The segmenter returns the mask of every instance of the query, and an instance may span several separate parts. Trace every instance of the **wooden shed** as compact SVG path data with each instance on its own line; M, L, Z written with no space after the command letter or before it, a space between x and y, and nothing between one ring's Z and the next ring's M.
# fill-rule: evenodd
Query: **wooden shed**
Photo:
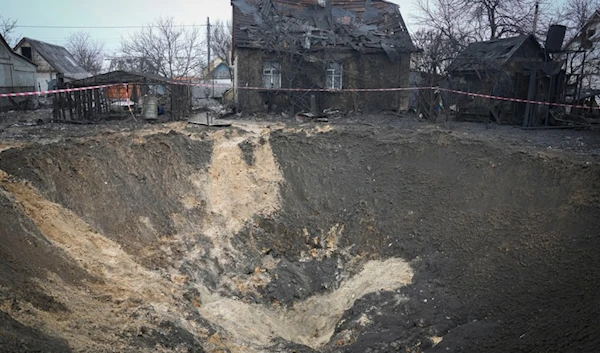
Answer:
M53 111L54 119L60 121L85 121L103 119L111 114L111 104L118 100L124 98L132 102L124 106L133 108L129 111L135 115L139 114L144 97L151 96L158 96L158 103L162 106L169 120L178 120L188 117L191 112L191 92L190 87L180 84L176 81L159 75L139 72L113 71L80 80L64 83L60 88L80 88L107 85L111 86L99 89L79 91L58 94L58 98L55 102Z

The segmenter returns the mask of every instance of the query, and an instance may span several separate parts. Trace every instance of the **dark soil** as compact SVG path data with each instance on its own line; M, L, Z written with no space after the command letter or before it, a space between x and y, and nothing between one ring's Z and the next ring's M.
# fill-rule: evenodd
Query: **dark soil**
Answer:
M11 318L7 313L0 311L0 353L12 353L16 352L25 353L31 353L54 352L69 353L71 351L66 340L59 338L49 336L39 330L24 326L17 321Z
M130 333L134 338L130 341L134 346L152 348L158 345L165 348L180 352L193 353L203 353L205 352L201 345L192 334L171 322L168 321L159 323L159 328L155 329L150 327L143 327L137 332Z
M148 135L141 143L135 143L128 137L116 136L102 141L93 139L82 142L68 142L49 145L32 145L23 149L11 149L2 153L0 157L0 169L18 178L31 181L50 200L63 205L78 214L98 231L123 245L129 253L139 258L141 262L150 268L167 266L167 259L153 259L146 262L141 250L156 243L158 236L172 236L174 232L171 215L175 213L183 214L187 218L201 223L202 209L184 210L179 197L192 189L187 178L191 171L202 168L210 161L211 145L210 141L195 141L185 138L182 134L172 131L167 134ZM149 230L141 218L147 218L156 230Z
M184 253L211 247L210 239L199 235L185 240L189 243L173 245L169 253L155 249L162 240L175 237L174 213L198 228L206 216L204 207L184 208L181 198L186 195L199 197L188 176L209 166L213 144L207 140L197 141L175 132L151 135L134 142L130 136L112 135L34 145L0 152L0 168L16 179L30 181L50 200L67 207L108 238L116 241L141 265L164 274L172 268L215 291L225 274L249 275L266 255L280 261L270 274L275 279L259 291L259 296L250 298L232 289L221 293L270 308L274 301L289 306L312 295L333 291L341 282L340 272L354 273L365 261L395 257L411 261L415 274L412 284L393 292L380 291L360 298L345 312L324 352L596 352L600 344L600 251L600 163L594 152L596 137L584 135L588 150L544 147L544 143L526 143L502 132L489 139L487 133L428 129L379 128L356 125L339 126L331 132L316 134L278 130L271 132L270 143L284 177L281 187L282 209L273 215L258 217L230 241L241 255L224 269L206 256L195 262L180 262ZM96 280L50 243L5 191L0 196L0 290L0 304L26 302L53 314L67 310L63 302L38 290L34 279L44 278L47 269L75 286ZM156 345L168 350L196 352L210 351L196 336L173 321L165 320L160 326L127 331L132 346L150 349ZM23 326L0 310L0 351L69 351L66 341ZM302 253L323 248L310 240L336 225L344 226L336 251L322 259L300 263ZM315 352L308 347L280 340L269 349L274 352ZM193 311L192 303L199 294L191 285L182 289L180 306ZM247 141L239 145L248 166L255 165L254 145ZM212 334L218 330L198 316L197 323ZM257 243L251 250L246 243L250 232ZM436 346L431 337L444 337ZM367 324L357 323L366 316Z
M20 208L8 199L0 188L0 244L0 260L0 301L8 300L14 303L21 300L28 302L38 309L51 312L66 311L64 305L54 298L40 291L32 279L38 278L45 278L48 270L59 276L66 283L79 285L85 281L94 281L95 279L82 269L69 257L64 255L62 251L52 246ZM10 291L2 289L10 287Z
M248 141L245 141L239 144L240 148L242 151L244 160L245 160L247 164L251 166L254 165L255 160L254 153L254 147L252 143Z
M400 292L410 299L401 305L388 305L385 296L361 300L343 319L350 322L372 305L379 307L372 324L360 333L356 342L333 351L360 352L418 351L493 352L593 352L600 343L595 333L600 327L600 307L597 300L600 257L599 251L600 173L598 166L543 154L533 154L509 147L462 139L445 132L413 136L375 129L348 129L310 137L274 132L271 142L287 180L282 189L285 208L267 229L286 229L282 244L276 250L290 259L296 257L304 239L291 237L307 225L315 229L323 229L332 224L341 223L346 225L341 247L352 247L352 253L369 257L401 257L415 261L415 283ZM425 336L443 336L444 340L435 348L427 347ZM280 244L265 236L271 246Z

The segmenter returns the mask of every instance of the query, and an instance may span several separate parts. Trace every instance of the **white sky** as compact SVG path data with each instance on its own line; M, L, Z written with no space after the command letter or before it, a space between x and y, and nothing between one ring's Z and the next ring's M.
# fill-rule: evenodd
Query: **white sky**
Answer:
M202 32L208 16L213 23L217 20L230 20L232 11L229 0L85 0L37 0L33 1L13 0L0 0L0 12L2 16L18 20L18 24L24 26L89 26L142 26L159 17L173 17L178 24L193 25L202 25ZM66 39L70 32L82 30L87 31L96 39L104 43L108 55L119 48L122 36L126 36L140 29L120 28L31 28L21 27L16 29L13 37L29 37L55 44L64 45ZM401 10L409 29L413 10L412 0L390 0L401 6Z

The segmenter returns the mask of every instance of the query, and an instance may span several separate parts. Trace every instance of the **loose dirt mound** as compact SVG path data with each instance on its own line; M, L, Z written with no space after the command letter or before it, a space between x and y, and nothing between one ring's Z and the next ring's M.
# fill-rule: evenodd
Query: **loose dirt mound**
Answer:
M599 290L600 166L597 159L479 141L446 132L419 132L359 127L324 127L309 130L250 126L214 131L174 124L171 131L109 134L41 145L13 145L0 153L0 321L0 351L149 352L462 352L562 352L566 351L593 352L600 343L595 331L600 325Z

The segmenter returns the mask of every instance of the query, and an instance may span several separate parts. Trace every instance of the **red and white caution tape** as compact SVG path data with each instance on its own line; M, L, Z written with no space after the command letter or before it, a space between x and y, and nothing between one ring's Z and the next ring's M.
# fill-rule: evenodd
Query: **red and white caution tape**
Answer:
M474 97L484 98L488 99L514 102L523 103L527 103L539 105L552 106L562 107L569 108L592 109L599 110L600 107L592 107L581 105L575 105L560 103L556 103L540 101L536 101L516 98L503 97L462 91L449 89L439 88L431 88L437 90L442 91Z
M93 90L98 89L105 88L113 86L117 86L119 84L111 84L107 85L103 85L86 87L72 88L52 90L42 91L25 92L7 93L0 93L0 97L17 97L36 96L52 94L59 93L65 93L79 91Z
M317 88L273 88L240 86L236 88L239 90L251 90L262 91L285 92L357 92L391 92L398 91L421 90L431 89L431 87L409 87L377 88L351 89L339 89ZM176 81L172 84L187 86L213 88L211 87L228 88L233 88L232 85L221 84L203 83L177 82Z
M384 88L361 88L337 89L315 88L275 88L253 87L236 87L241 90L280 92L320 92L333 93L356 92L394 92L424 90L437 90L457 94L488 99L540 105L570 108L589 109L600 110L600 107L592 107L581 105L576 105L538 101L489 95L436 87L406 87ZM127 83L121 83L75 88L28 92L2 93L0 97L19 97L34 96L81 91L100 89L115 86L127 86ZM171 82L178 85L201 87L215 87L232 88L230 85L203 83L177 82Z
M274 88L252 87L238 87L239 90L251 90L270 91L293 92L329 92L333 93L354 92L395 92L400 91L423 90L428 90L432 87L408 87L386 88L374 88L352 89L340 89L306 88Z
M213 87L218 88L216 87L227 88L232 88L232 85L214 83L198 83L184 82L172 81L174 82L170 82L170 84L180 85L184 86L203 87L211 88Z

